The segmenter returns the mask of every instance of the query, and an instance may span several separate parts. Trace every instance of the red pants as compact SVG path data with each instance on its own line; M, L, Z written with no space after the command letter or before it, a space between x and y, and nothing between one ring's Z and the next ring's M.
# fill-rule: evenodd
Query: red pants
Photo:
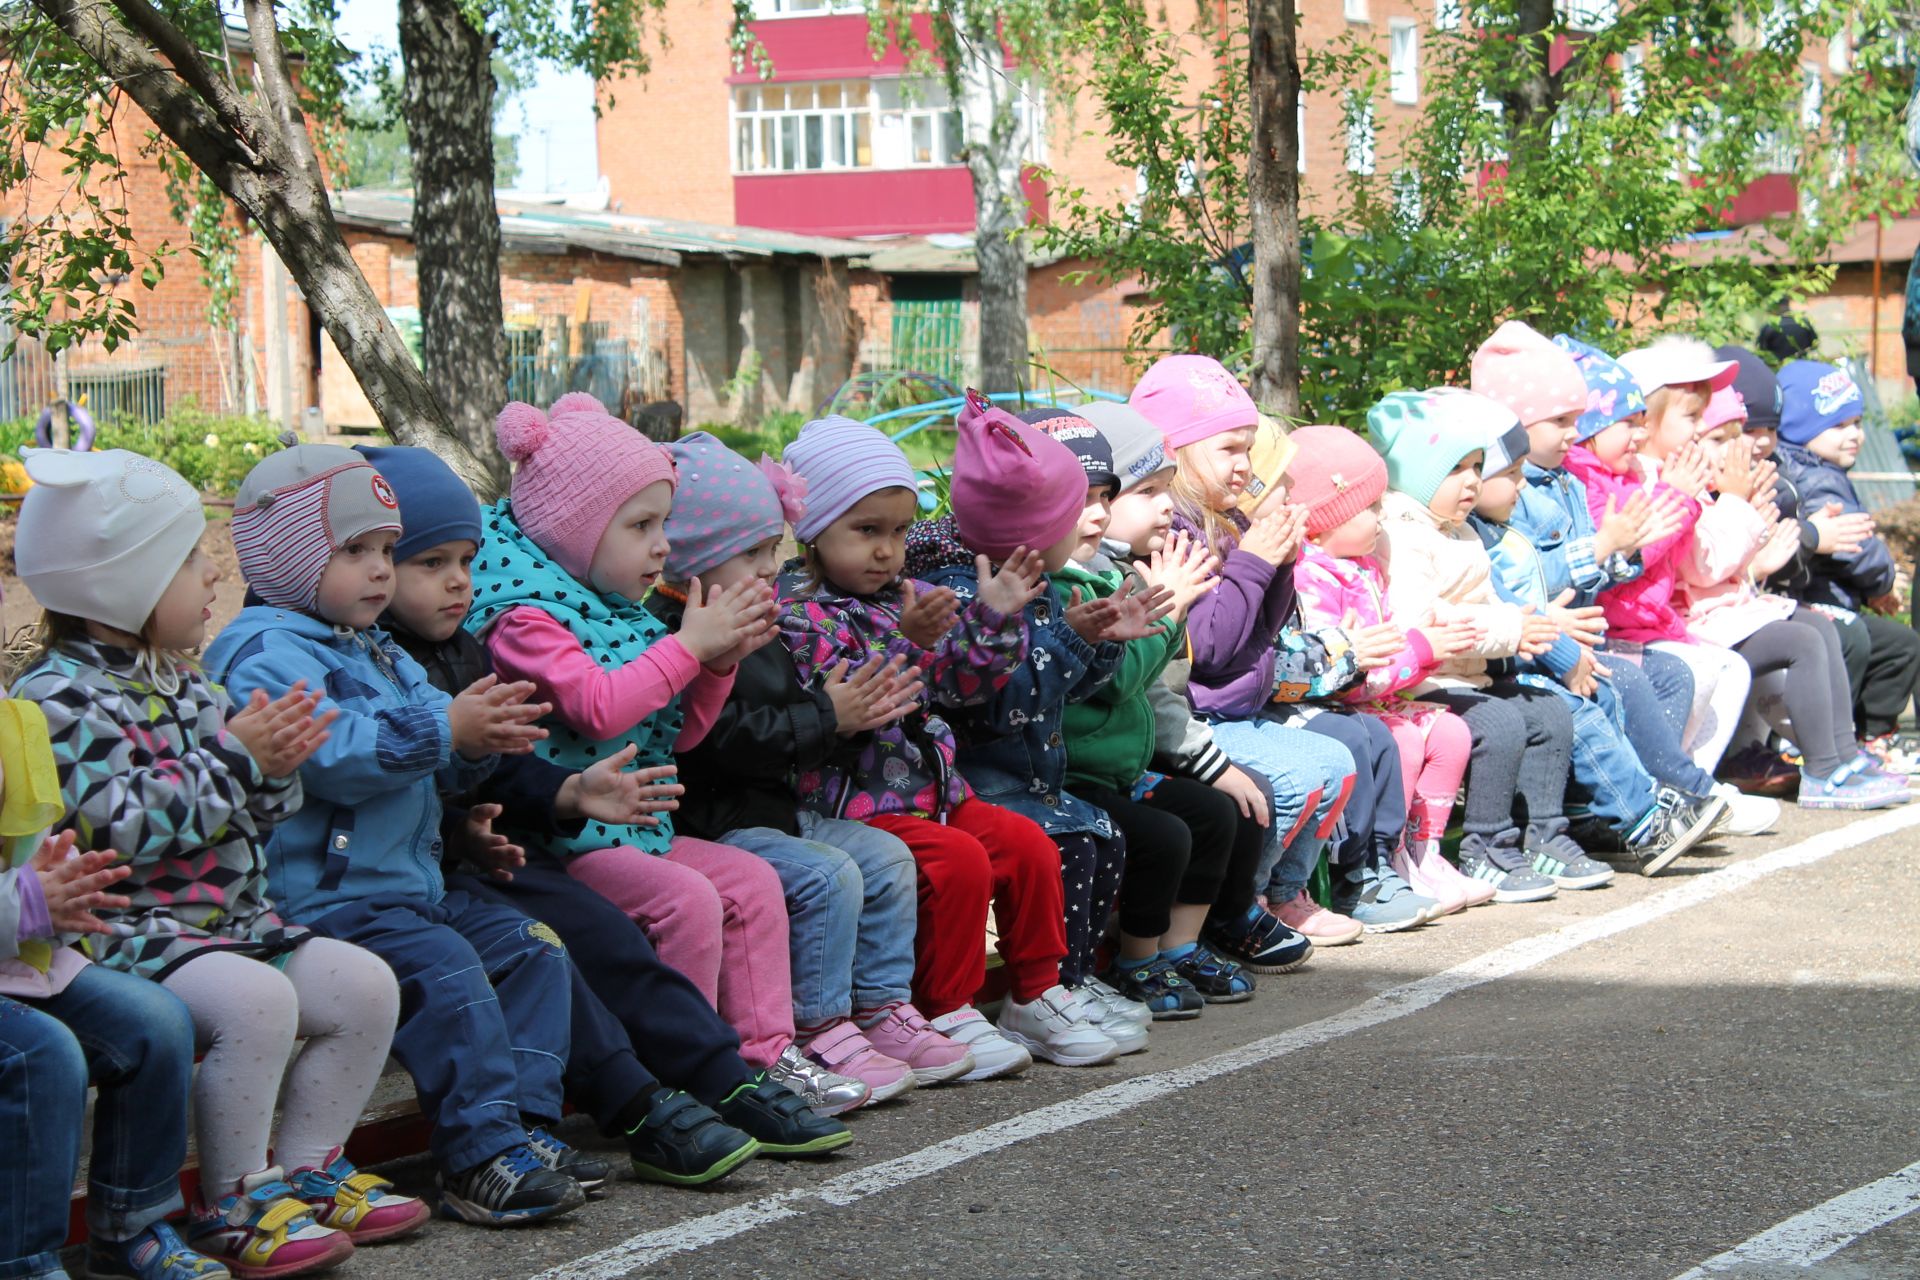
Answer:
M998 946L1009 976L1012 998L1029 1002L1059 982L1059 966L1066 953L1063 892L1059 850L1036 823L1011 811L971 798L952 811L946 823L894 814L875 816L868 823L901 839L911 849L918 871L919 902L914 987L915 1006L928 1018L941 1016L973 1001L985 980L984 940L987 909L991 901L999 934Z

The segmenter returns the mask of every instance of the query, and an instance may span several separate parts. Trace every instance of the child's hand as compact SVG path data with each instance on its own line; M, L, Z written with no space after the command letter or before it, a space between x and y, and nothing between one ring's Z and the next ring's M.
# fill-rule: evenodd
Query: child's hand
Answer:
M1771 458L1757 461L1753 469L1752 494L1748 501L1757 508L1772 511L1777 519L1777 507L1775 501L1778 484L1778 468L1776 462Z
M1289 503L1273 510L1253 521L1239 543L1239 549L1277 568L1291 561L1297 552L1305 530L1306 508Z
M481 804L470 809L454 835L451 850L459 859L483 871L491 878L503 882L512 880L514 870L524 867L526 860L524 849L514 843L506 836L493 831L492 825L504 810L499 804Z
M979 583L977 598L985 605L1004 615L1019 614L1028 602L1036 598L1046 583L1042 554L1020 546L995 572L984 555L976 556L976 570Z
M1545 609L1544 616L1551 619L1560 630L1588 649L1598 646L1604 639L1606 630L1604 611L1601 606L1570 607L1575 594L1571 589L1565 589Z
M1118 621L1118 610L1110 598L1083 599L1080 588L1076 586L1071 591L1068 604L1062 615L1063 619L1083 641L1090 645L1098 644L1106 630Z
M1608 495L1603 514L1597 523L1594 544L1595 560L1603 562L1615 554L1629 553L1646 544L1645 534L1651 515L1651 503L1645 491L1636 491L1623 506L1618 504L1616 496Z
M919 593L913 580L909 578L903 581L900 625L906 640L923 650L930 650L936 647L951 630L959 614L958 597L950 588L937 587L923 595Z
M1525 606L1520 639L1516 652L1521 656L1532 657L1541 655L1551 649L1561 634L1559 625L1551 617L1533 612L1533 605Z
M688 600L680 630L676 633L682 646L704 666L726 668L768 642L774 634L777 605L769 585L753 577L730 586L704 590L697 576L688 583Z
M239 740L267 778L289 778L330 737L328 726L339 716L335 709L318 718L313 715L322 695L306 692L305 680L296 683L288 692L270 702L264 690L256 688L245 706L227 721L227 731Z
M1562 683L1575 695L1584 698L1593 698L1598 690L1596 666L1592 650L1583 646L1580 658L1574 667L1565 674Z
M608 824L648 827L659 825L658 813L674 810L685 788L673 780L678 768L671 764L628 769L637 754L637 746L630 743L615 755L599 761L566 779L555 801L556 812L566 819L589 818Z
M1236 803L1243 817L1250 818L1263 828L1269 826L1270 816L1266 793L1257 783L1236 765L1230 765L1228 769L1212 783L1213 787L1229 795Z
M1696 442L1690 442L1677 449L1662 468L1660 480L1670 488L1689 497L1698 497L1706 486L1711 466L1704 449Z
M1662 488L1653 495L1649 510L1649 520L1640 540L1627 551L1633 552L1675 536L1685 528L1688 514L1684 500L1674 491Z
M1459 656L1471 650L1480 640L1482 633L1479 627L1468 622L1455 620L1447 622L1430 622L1418 628L1419 633L1427 642L1436 663Z
M54 929L61 933L105 933L110 928L93 913L100 910L123 910L132 906L129 897L105 892L107 887L131 875L131 866L115 865L120 855L111 850L74 853L75 832L63 831L47 838L26 865L37 877Z
M1358 613L1350 610L1343 620L1341 626L1351 644L1357 668L1364 671L1377 669L1385 665L1405 648L1406 640L1404 631L1395 623L1385 622L1365 627L1358 626Z
M826 676L824 689L834 709L837 735L849 737L890 724L916 705L922 688L922 679L918 671L907 671L905 655L897 655L887 663L867 663L849 675L847 660L841 660Z
M1177 623L1182 620L1193 603L1214 587L1220 560L1205 547L1182 530L1170 535L1162 549L1152 553L1146 562L1134 561L1134 569L1149 585L1168 590L1171 606L1167 616Z
M1133 582L1129 579L1111 597L1082 601L1079 587L1073 589L1070 603L1063 616L1080 637L1089 644L1124 643L1154 635L1157 622L1166 615L1171 606L1170 594L1164 588L1150 587L1146 594L1135 596Z
M1793 558L1799 547L1799 529L1794 523L1778 522L1749 562L1748 569L1754 578L1763 580L1786 566Z
M1831 555L1850 555L1858 552L1874 534L1875 524L1871 516L1864 513L1847 514L1838 502L1830 502L1809 519L1818 533L1817 553Z
M535 723L551 712L551 704L526 702L537 686L530 682L501 683L495 674L487 674L454 697L447 712L455 751L470 759L493 754L524 754L532 750L533 744L549 735Z
M1722 496L1750 502L1755 490L1755 465L1752 442L1749 437L1743 436L1725 445L1722 451L1717 489Z

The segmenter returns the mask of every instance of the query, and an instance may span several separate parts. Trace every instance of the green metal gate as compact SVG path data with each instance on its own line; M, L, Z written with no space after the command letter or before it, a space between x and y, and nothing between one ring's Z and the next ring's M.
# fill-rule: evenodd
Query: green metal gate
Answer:
M958 299L924 301L895 300L892 305L892 368L936 374L954 382L960 381L964 374L962 303Z

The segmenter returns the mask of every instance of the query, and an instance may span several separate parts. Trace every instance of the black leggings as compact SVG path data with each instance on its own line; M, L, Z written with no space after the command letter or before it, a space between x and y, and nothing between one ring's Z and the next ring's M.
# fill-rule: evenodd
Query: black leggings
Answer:
M1858 751L1851 706L1851 691L1839 636L1832 622L1816 611L1801 606L1788 618L1767 624L1733 647L1748 664L1756 677L1783 670L1785 683L1784 697L1795 743L1800 748L1807 771L1823 779L1854 758Z
M1242 916L1254 898L1253 880L1265 832L1256 822L1242 818L1236 802L1224 792L1188 778L1162 778L1141 802L1113 790L1083 789L1076 793L1106 811L1125 838L1126 858L1119 898L1120 928L1131 937L1155 938L1169 931L1173 905L1210 905L1216 918L1226 922Z

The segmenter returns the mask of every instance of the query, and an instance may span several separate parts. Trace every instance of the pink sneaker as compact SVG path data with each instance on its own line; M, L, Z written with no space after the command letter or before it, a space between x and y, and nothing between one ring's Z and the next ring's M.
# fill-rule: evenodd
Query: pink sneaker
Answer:
M879 1054L908 1065L918 1085L927 1086L957 1079L972 1071L975 1065L973 1056L967 1048L938 1032L911 1003L898 1003L886 1007L875 1021L861 1027L861 1032Z
M813 1036L801 1047L806 1056L836 1074L857 1079L868 1085L872 1092L864 1105L873 1105L896 1097L916 1087L917 1077L908 1064L879 1052L850 1020L840 1020Z
M1442 900L1443 912L1454 909L1443 905L1457 897L1461 899L1461 905L1468 907L1483 905L1493 900L1498 887L1492 883L1464 875L1441 852L1439 841L1435 839L1416 840L1409 836L1413 851L1406 857L1407 869L1402 874L1418 893Z
M1429 914L1429 921L1460 911L1469 905L1468 896L1456 886L1446 884L1436 876L1425 872L1425 868L1417 869L1403 845L1391 854L1390 861L1394 869L1413 889L1415 893L1435 899L1436 905Z
M1338 946L1359 942L1364 932L1363 926L1353 919L1322 907L1303 890L1293 899L1281 905L1275 913L1291 928L1309 938L1316 947Z

